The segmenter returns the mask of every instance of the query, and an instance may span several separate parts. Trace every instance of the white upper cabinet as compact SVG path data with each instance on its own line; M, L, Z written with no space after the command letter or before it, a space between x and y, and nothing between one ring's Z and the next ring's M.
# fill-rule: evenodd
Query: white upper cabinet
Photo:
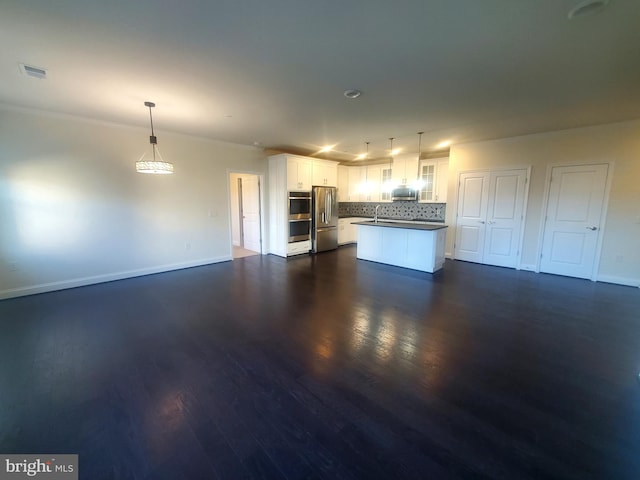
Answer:
M393 170L392 166L388 164L380 165L381 170L380 179L380 201L385 202L391 202L391 192L393 188L394 184L393 179Z
M337 168L338 182L337 181L338 191L338 202L349 202L349 168L340 164Z
M350 167L342 166L339 167L338 188L339 201L346 202L391 202L392 174L392 167L388 164Z
M353 202L360 202L366 200L364 192L364 184L366 180L366 167L348 167L348 186L349 196L348 201Z
M420 160L420 183L419 202L431 202L446 203L448 164L448 158L440 158L436 159Z
M319 160L313 160L312 169L312 186L338 186L337 164L336 162Z
M438 160L437 165L436 194L435 201L439 203L447 203L448 177L448 172L449 158L442 158Z
M416 153L399 155L394 158L392 175L394 183L397 185L412 185L417 180L418 170L418 157Z
M295 156L287 156L287 190L292 191L299 190L304 191L311 190L312 180L312 159Z
M365 180L363 184L363 189L364 201L371 202L376 202L380 201L381 175L381 167L378 165L372 165L364 167L365 171Z

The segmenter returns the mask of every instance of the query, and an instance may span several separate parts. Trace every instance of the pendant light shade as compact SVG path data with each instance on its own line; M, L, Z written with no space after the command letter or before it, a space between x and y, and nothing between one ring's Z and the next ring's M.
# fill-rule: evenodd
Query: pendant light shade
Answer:
M149 108L151 131L150 141L151 147L151 156L146 159L148 152L145 152L142 156L136 163L136 170L138 173L161 174L174 174L174 167L172 163L164 161L157 147L157 138L154 133L152 113L152 109L156 105L152 102L147 101L143 104Z

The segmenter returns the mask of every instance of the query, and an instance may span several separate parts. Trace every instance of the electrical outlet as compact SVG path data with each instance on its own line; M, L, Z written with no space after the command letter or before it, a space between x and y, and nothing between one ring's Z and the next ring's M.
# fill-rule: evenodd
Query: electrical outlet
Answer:
M623 255L616 255L615 260L617 263L621 263L625 260L624 259Z
M18 266L17 262L14 261L9 263L9 271L14 271L12 272L18 271Z

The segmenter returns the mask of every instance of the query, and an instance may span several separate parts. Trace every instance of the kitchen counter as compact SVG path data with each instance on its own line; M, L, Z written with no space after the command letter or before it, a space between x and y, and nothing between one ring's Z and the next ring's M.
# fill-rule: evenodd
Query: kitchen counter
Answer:
M379 216L378 219L380 221L399 222L410 223L416 222L421 223L431 223L444 224L444 220L433 219L417 218L408 219L388 217L383 217ZM374 216L358 215L343 215L338 218L365 218L373 220Z
M445 258L444 254L447 225L442 224L412 223L393 221L366 221L354 223L358 226L357 258L431 273L438 271L443 267Z
M409 229L420 230L436 230L443 229L447 228L447 225L441 224L425 223L411 222L395 221L391 221L379 220L378 222L370 221L356 222L355 225L369 225L378 227L395 228Z

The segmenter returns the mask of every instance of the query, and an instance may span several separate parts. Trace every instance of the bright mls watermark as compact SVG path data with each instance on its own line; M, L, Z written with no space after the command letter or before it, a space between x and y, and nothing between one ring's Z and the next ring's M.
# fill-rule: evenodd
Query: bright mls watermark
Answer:
M0 454L0 480L38 479L57 480L78 480L78 455L36 455L32 454L26 455L4 455Z

